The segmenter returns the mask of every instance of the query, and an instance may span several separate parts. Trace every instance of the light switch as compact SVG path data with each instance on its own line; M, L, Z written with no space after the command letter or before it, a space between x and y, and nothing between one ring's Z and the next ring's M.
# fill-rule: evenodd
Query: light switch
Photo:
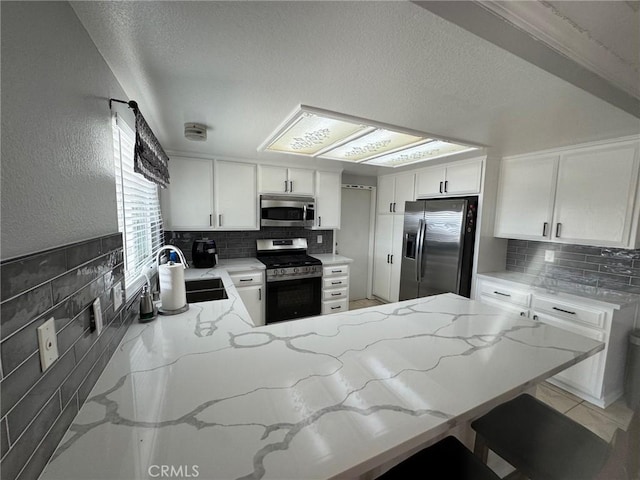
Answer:
M545 250L545 261L548 262L554 262L555 258L555 251L553 250Z
M115 312L119 309L122 304L122 284L123 283L119 282L113 286L112 291L113 310Z
M59 357L54 317L52 317L37 328L37 332L41 365L42 371L44 371Z
M92 328L93 332L94 330L99 336L102 331L103 325L101 307L101 303L99 298L96 298L93 304Z
M322 235L317 235L317 243L320 244L323 242L323 238Z

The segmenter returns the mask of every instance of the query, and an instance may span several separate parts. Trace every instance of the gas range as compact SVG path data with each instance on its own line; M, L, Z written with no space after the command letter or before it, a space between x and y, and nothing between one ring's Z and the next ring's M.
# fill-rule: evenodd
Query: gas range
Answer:
M257 259L266 265L266 278L267 282L306 278L320 277L322 274L321 261L306 254L307 242L305 238L294 238L290 239L279 239L257 240Z

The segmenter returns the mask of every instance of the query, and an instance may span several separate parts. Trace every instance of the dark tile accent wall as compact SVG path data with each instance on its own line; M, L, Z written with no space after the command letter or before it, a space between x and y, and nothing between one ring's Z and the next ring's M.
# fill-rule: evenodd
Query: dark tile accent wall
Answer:
M509 239L507 248L506 269L531 275L531 284L551 284L561 282L577 284L591 287L604 288L624 292L640 294L640 250L630 250L589 246L518 240ZM554 250L555 259L553 263L544 261L545 250Z
M0 266L0 349L1 378L0 387L0 447L2 479L37 479L125 333L129 324L135 319L139 310L138 296L114 312L110 288L124 278L122 235L118 233L2 262ZM36 328L51 317L55 318L59 357L45 372L41 371ZM104 326L100 336L91 330L91 306L96 297L100 297Z
M332 253L333 249L333 230L312 230L300 228L274 227L255 231L233 231L221 232L207 231L203 232L185 231L165 231L165 245L174 245L181 249L189 262L192 260L191 255L192 244L195 239L206 238L215 240L218 253L220 259L256 256L256 239L291 238L306 238L308 243L308 254ZM317 243L317 235L322 235L322 243Z

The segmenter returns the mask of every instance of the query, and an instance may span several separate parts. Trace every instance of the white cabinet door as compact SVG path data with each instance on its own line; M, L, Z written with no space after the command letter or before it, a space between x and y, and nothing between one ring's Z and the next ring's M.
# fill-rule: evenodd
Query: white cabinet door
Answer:
M572 243L586 243L596 245L624 246L629 243L634 199L636 195L637 181L637 152L632 143L615 147L610 146L569 153L561 157L558 175L554 215L553 236L554 241Z
M454 164L446 167L445 177L444 192L447 195L465 195L476 194L480 192L481 177L482 169L482 162L474 162L470 163Z
M392 209L394 213L404 213L405 205L406 201L415 201L415 174L406 174L395 177L395 192Z
M445 167L432 167L418 171L416 178L416 195L418 198L423 197L429 197L438 196L444 193Z
M165 220L169 220L165 229L182 230L207 230L213 227L212 216L214 212L213 201L213 162L209 160L174 157L169 163L170 184L163 194L165 198L164 205L168 207Z
M377 213L380 214L392 213L392 206L395 196L395 178L392 176L384 176L378 177L377 192Z
M315 228L328 229L339 229L341 218L341 174L338 172L328 172L318 171L316 178L317 183L316 196L316 215L317 219Z
M290 168L288 171L289 189L289 193L293 193L295 195L314 195L314 170Z
M391 302L395 302L399 301L399 296L400 280L402 257L404 218L402 215L395 215L393 218L392 243L391 255L390 259L391 265L390 278L389 299Z
M283 193L288 192L289 188L288 181L288 173L286 167L282 167L266 165L261 165L259 168L259 191L262 193Z
M265 325L264 310L264 288L261 284L260 285L252 286L237 288L238 294L239 294L244 305L253 321L255 326L260 326Z
M606 359L604 352L600 352L595 355L588 358L554 376L553 378L596 398L600 398L602 393L602 389L604 366ZM605 341L605 333L588 327L584 327L575 323L537 311L533 311L533 319L541 321L545 323L601 342Z
M385 300L390 301L391 270L390 257L392 249L394 215L377 215L376 221L373 269L373 294Z
M255 230L259 229L258 222L257 177L257 166L252 164L222 161L216 161L214 179L216 215L214 219L216 230Z
M500 237L519 239L546 240L551 239L553 205L558 161L558 155L540 157L523 157L515 159L502 159L496 213L495 236Z

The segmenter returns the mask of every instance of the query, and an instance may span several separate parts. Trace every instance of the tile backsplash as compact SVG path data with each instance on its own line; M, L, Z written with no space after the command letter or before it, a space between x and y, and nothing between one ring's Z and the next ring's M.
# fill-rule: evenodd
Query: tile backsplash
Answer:
M129 325L138 315L138 300L132 300L114 312L110 289L124 278L122 235L118 233L6 261L0 263L0 400L0 445L2 478L8 480L37 478L102 372ZM59 357L45 373L41 371L36 328L51 317L55 318ZM100 336L91 330L91 306L96 297L100 297L104 327Z
M556 284L560 282L577 284L591 287L602 288L631 293L640 294L640 250L630 250L590 246L518 240L509 239L508 243L506 261L506 269L531 275L533 284ZM545 250L553 250L555 259L553 263L545 261Z
M202 232L192 231L165 231L165 245L175 245L183 251L187 260L191 262L191 252L193 240L200 238L206 238L215 240L218 253L220 259L256 256L256 239L285 238L306 238L308 243L308 254L333 253L333 230L312 230L301 228L291 228L275 227L273 228L265 228L255 231L206 231ZM318 234L322 236L322 243L317 243Z

